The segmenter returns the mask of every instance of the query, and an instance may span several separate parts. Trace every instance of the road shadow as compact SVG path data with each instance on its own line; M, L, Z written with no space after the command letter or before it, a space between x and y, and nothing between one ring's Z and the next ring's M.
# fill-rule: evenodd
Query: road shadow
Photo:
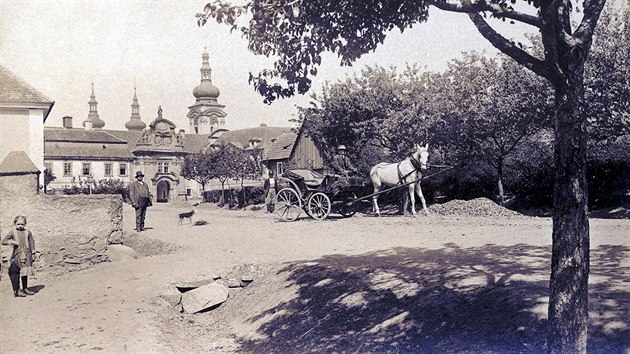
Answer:
M252 315L248 321L262 323L255 335L241 341L239 350L247 352L408 352L421 353L456 352L544 352L546 348L546 324L550 248L522 244L510 246L486 245L482 247L461 248L454 244L448 244L438 250L399 248L355 256L331 255L314 261L287 266L277 273L297 288L297 296L266 311ZM592 271L597 281L591 288L591 312L603 314L591 318L589 351L611 353L622 352L630 346L628 326L630 293L627 284L630 280L628 269L621 266L622 259L630 254L627 247L603 246L592 252Z

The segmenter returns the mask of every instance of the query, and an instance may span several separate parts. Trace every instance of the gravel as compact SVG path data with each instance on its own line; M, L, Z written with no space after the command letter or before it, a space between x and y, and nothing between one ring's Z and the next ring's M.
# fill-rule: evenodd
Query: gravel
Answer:
M441 204L435 204L429 207L429 212L435 215L448 216L459 216L482 217L522 217L524 215L501 206L489 199L485 198L478 198L476 199L466 201L462 200L454 200Z

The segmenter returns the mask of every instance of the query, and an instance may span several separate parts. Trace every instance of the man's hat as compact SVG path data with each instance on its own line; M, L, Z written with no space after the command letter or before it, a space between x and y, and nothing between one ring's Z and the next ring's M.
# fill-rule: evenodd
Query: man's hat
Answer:
M136 173L136 177L140 176L144 177L144 173L143 175L142 171L137 171Z
M339 145L337 149L340 150L346 150L346 146L344 145Z

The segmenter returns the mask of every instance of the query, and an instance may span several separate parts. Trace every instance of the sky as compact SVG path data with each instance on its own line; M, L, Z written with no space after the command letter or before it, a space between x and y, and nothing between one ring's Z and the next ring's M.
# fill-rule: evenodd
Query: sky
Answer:
M163 116L188 132L188 107L196 103L192 91L200 82L201 55L206 47L209 53L213 84L222 92L217 101L226 106L226 128L235 129L258 126L263 123L272 126L292 126L289 120L297 115L297 106L308 106L310 93L286 99L267 105L248 83L248 72L256 73L274 63L272 59L254 55L247 50L247 43L236 30L231 35L227 27L210 22L203 27L197 27L195 14L202 11L207 1L177 0L155 1L78 0L56 1L28 0L0 0L0 64L17 74L56 103L46 122L47 127L62 126L62 116L72 116L74 126L78 128L88 115L91 87L93 82L100 117L106 124L104 129L123 129L131 114L131 104L136 86L142 120L148 124L157 116L158 105L163 108ZM402 68L407 64L417 64L431 71L445 70L448 60L460 57L463 52L477 50L493 55L497 52L475 29L466 15L446 13L433 8L428 22L417 25L401 34L397 29L389 33L384 44L375 51L364 56L351 67L341 67L335 54L325 55L310 92L321 92L322 83L336 81L359 72L367 65L394 66ZM499 30L509 38L522 38L522 33L532 28L502 25Z

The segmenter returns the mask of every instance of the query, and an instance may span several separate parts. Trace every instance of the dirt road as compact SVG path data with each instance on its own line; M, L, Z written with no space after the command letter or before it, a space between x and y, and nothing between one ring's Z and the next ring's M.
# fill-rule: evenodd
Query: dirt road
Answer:
M307 219L285 224L260 210L232 211L203 205L198 208L193 221L207 221L207 225L178 225L177 213L190 207L157 205L148 210L147 231L136 235L133 231L133 210L125 205L124 218L128 243L144 256L135 260L97 265L91 269L54 278L41 274L30 282L39 292L27 298L13 298L6 273L0 283L0 352L231 352L235 351L258 352L402 351L425 352L463 351L476 352L536 352L544 350L551 235L551 219L541 218L400 217L375 218L358 215L348 219L331 219L319 222ZM604 353L630 351L630 220L591 219L590 349ZM229 299L214 310L193 315L179 313L177 284L220 276L226 279L250 275L255 279L247 288L231 289Z

